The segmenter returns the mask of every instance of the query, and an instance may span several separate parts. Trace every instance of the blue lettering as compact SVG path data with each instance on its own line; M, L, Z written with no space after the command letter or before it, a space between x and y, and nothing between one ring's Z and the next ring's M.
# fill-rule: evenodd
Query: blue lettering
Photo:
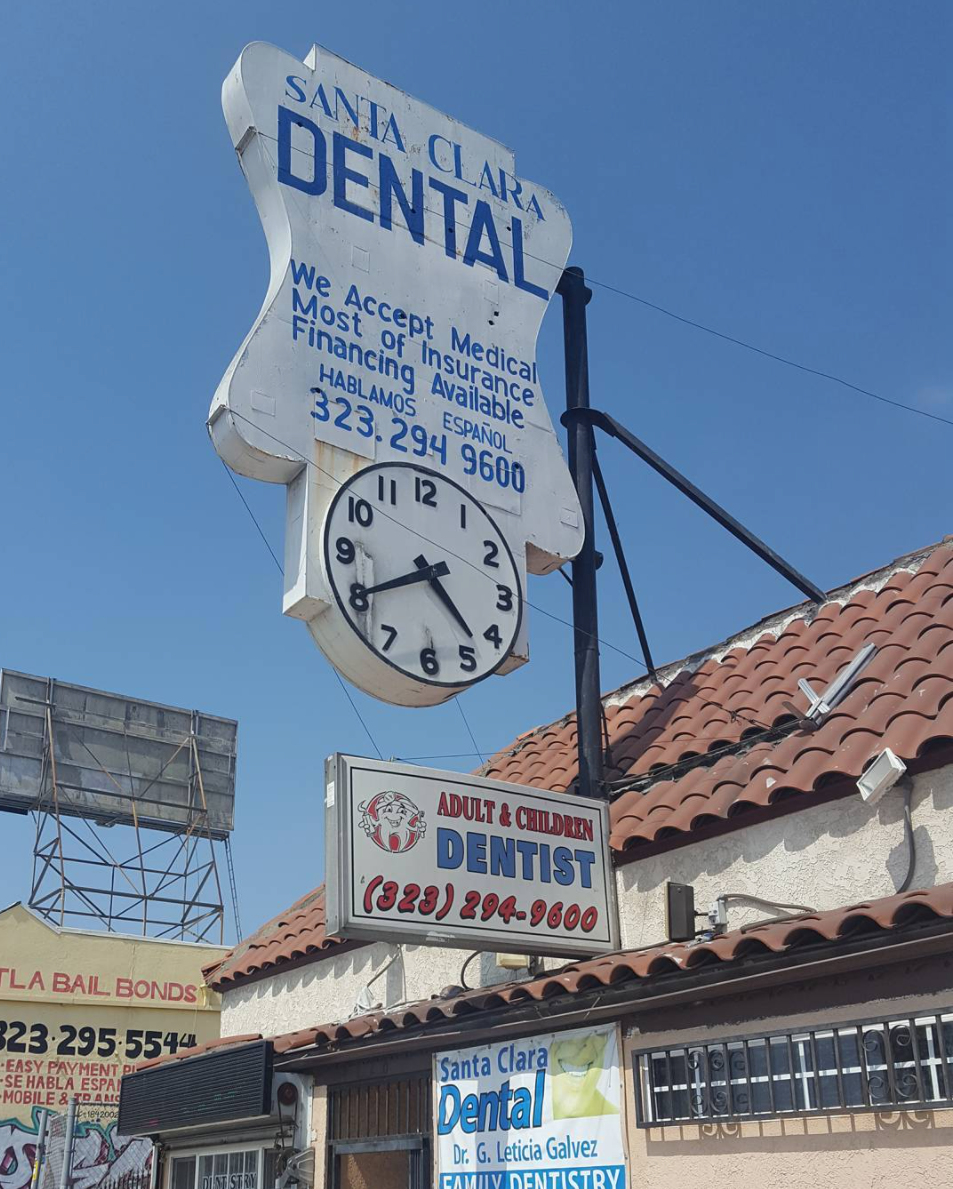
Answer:
M455 1085L449 1084L441 1087L438 1111L438 1135L444 1135L450 1133L454 1128L460 1116L461 1103L459 1091Z
M452 154L452 145L450 141L443 137L437 134L433 134L429 139L428 146L428 153L429 159L433 166L442 172L449 173L453 173L453 166L445 166L440 164L436 157L436 143L439 141L446 145L450 148Z
M314 197L323 194L327 187L327 160L326 143L323 133L311 120L280 105L278 111L278 181ZM292 124L311 134L314 148L313 165L312 179L302 178L292 172L292 156L291 133Z
M437 831L437 866L446 869L455 869L461 866L464 855L464 846L462 838L458 832L446 827L439 827Z
M392 142L399 151L406 152L405 146L403 142L395 116L391 113L386 123L383 135L381 139L383 143L388 143L388 135L391 134Z
M431 178L430 183L431 188L442 194L444 199L443 206L443 211L445 246L446 255L452 258L456 258L456 232L455 203L460 202L466 206L468 198L464 192Z
M502 281L507 282L508 278L498 235L489 205L484 200L478 200L475 205L475 211L463 259L464 264L473 265L475 261L487 264L495 270ZM480 250L484 230L489 240L491 252L487 253Z
M355 128L359 128L359 118L357 110L359 106L359 97L355 95L355 106L352 108L347 98L344 94L340 87L335 87L335 104L334 119L339 122L339 117L340 105L342 104L347 112Z
M479 185L479 189L488 188L495 197L499 197L498 191L488 162L485 162L480 178Z
M466 837L467 863L467 872L485 874L487 869L486 862L486 836L480 833L468 831Z
M366 158L373 158L372 149L336 131L333 135L333 154L334 176L333 199L335 206L369 221L373 221L373 212L352 202L346 196L346 185L350 181L367 189L370 180L364 175L346 166L346 153L350 151Z
M522 860L522 878L526 880L531 880L534 878L533 871L534 866L533 859L537 852L538 848L536 843L523 840L516 840L516 848L520 853Z
M389 157L381 153L379 158L380 174L380 225L388 230L392 230L392 200L395 196L414 241L421 245L424 244L424 223L423 178L422 172L416 169L412 169L412 197L409 201L394 166Z
M323 84L319 84L311 101L310 108L317 106L321 107L327 117L331 119L336 119L336 115L332 112L324 90Z
M574 874L572 864L572 852L566 847L561 846L554 849L553 856L555 871L554 878L557 883L564 886L571 885L574 881Z
M576 849L574 852L575 861L579 864L581 886L584 888L591 888L592 884L591 875L591 869L592 865L595 861L595 853L591 851L585 851Z
M299 102L304 102L306 98L306 93L299 84L305 84L306 80L297 76L289 75L286 79L287 88L293 88L295 94L291 94L286 87L285 97L292 99Z
M527 280L525 276L523 236L523 229L521 220L515 217L512 220L514 263L514 283L517 287L542 299L548 301L549 295L547 290Z
M490 874L509 878L516 878L515 840L497 835L490 835Z
M294 285L296 286L304 282L308 290L313 289L316 270L315 266L310 266L297 262L292 257L291 264L292 274Z

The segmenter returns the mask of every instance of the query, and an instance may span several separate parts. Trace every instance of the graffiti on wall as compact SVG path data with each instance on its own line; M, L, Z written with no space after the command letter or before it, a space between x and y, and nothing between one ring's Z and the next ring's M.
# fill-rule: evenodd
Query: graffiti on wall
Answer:
M116 1121L93 1120L89 1121L78 1120L75 1127L70 1180L71 1189L97 1189L105 1183L131 1172L143 1171L148 1167L152 1150L152 1142L140 1138L119 1136L115 1131ZM0 1119L0 1189L29 1189L36 1152L41 1110L34 1108L30 1124L14 1118ZM52 1147L52 1123L61 1121L59 1117L50 1121L47 1134L48 1150Z

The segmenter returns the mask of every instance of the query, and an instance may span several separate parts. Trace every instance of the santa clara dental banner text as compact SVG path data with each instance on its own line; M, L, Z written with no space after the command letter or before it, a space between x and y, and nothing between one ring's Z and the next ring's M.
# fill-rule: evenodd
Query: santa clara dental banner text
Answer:
M626 1189L618 1031L612 1026L543 1035L436 1055L434 1061L437 1139L438 1189Z

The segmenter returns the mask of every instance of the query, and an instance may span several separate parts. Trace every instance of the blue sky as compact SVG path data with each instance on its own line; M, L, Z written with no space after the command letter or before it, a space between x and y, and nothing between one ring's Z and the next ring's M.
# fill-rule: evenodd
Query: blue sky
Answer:
M322 762L330 751L370 752L364 731L302 625L280 616L280 577L207 440L204 423L210 396L257 311L267 280L266 244L220 114L220 84L245 42L266 39L302 57L315 40L516 149L518 172L551 188L570 210L576 239L571 259L600 281L889 397L953 419L950 175L952 8L945 0L895 2L543 2L320 5L254 2L98 3L9 5L0 50L0 91L6 116L0 259L3 359L0 437L0 665L232 716L241 722L235 853L244 928L258 925L322 879ZM825 588L950 532L951 427L900 411L730 345L597 285L589 316L593 403L614 414ZM800 596L657 478L606 442L601 454L657 660L669 660L706 646ZM531 663L515 675L478 685L463 700L478 746L485 754L569 709L573 693L571 632L538 613L531 618ZM457 706L403 711L353 695L384 756L417 757L474 751ZM32 833L26 819L0 818L0 904L28 895ZM538 360L554 420L563 402L560 312L554 308L543 325ZM605 641L638 653L617 577L606 567L600 607ZM281 488L240 481L276 551L284 535ZM554 577L531 580L530 599L568 620L570 588ZM620 653L603 648L603 688L634 678L640 668ZM475 755L433 765L472 768Z

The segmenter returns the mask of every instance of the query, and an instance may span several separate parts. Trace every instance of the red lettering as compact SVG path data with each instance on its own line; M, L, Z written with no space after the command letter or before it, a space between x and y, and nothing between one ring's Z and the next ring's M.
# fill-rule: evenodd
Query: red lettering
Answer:
M188 985L183 989L185 990L184 1001L190 1003L196 1003L198 999L197 992L197 987L194 985Z
M38 989L45 992L45 987L41 971L35 971L31 978L28 989L31 990Z
M56 993L69 993L71 989L71 984L69 975L63 972L54 972L53 976L51 990Z
M439 800L437 814L439 816L450 816L447 806L447 794L442 790ZM4 970L0 967L0 975Z
M27 989L26 983L18 983L16 977L16 968L10 968L10 985L11 989L23 990Z
M132 980L127 978L117 978L116 983L115 995L119 998L132 998L133 992L133 987Z

